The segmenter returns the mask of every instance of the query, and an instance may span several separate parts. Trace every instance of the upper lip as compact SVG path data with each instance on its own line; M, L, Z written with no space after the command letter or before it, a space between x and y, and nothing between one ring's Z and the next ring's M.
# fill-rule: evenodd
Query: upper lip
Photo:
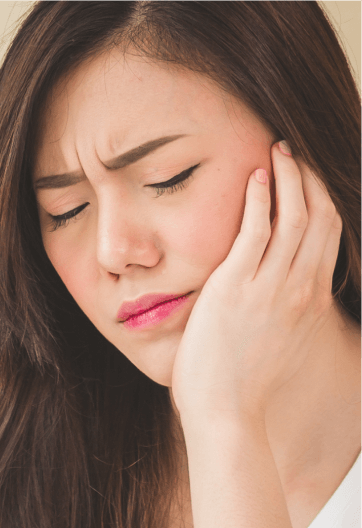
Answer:
M118 311L117 315L117 319L123 322L131 316L140 314L161 303L187 295L188 294L183 293L179 294L172 294L155 293L144 295L133 301L127 301L123 303Z

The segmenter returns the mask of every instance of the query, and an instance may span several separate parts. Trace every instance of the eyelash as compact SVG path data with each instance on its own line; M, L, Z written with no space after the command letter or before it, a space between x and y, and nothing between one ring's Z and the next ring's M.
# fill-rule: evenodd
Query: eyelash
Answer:
M148 187L154 188L157 190L157 194L156 198L166 193L171 194L186 187L195 169L199 167L200 163L180 173L169 180L161 183L148 185ZM71 219L75 217L82 212L89 203L88 202L76 208L61 215L56 215L58 216L51 215L52 228L52 232L61 227L66 227Z

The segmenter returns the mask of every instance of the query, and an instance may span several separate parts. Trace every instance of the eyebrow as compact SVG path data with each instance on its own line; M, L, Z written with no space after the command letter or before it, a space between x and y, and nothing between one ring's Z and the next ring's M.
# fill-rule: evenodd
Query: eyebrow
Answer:
M118 156L106 162L102 162L103 166L108 170L112 171L122 169L132 164L145 157L159 148L178 139L186 136L186 134L181 134L177 135L174 135L162 137L154 140L149 141ZM76 171L55 175L44 176L35 180L34 185L35 189L49 189L62 188L74 185L86 179L85 175L83 171Z

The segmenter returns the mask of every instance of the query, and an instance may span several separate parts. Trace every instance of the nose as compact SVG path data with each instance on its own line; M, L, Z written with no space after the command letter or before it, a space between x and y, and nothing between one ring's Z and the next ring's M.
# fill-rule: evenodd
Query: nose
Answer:
M160 246L156 233L153 229L149 220L135 204L125 206L123 199L121 204L116 200L108 201L99 206L97 232L97 260L103 272L113 276L117 276L130 273L136 267L142 266L148 268L156 266L162 257Z

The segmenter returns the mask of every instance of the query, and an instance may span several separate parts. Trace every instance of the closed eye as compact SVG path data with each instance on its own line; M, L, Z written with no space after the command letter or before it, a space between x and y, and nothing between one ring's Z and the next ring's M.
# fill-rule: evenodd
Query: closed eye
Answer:
M158 197L165 193L171 194L179 190L184 188L186 185L186 181L190 178L194 171L198 168L200 164L198 164L183 171L169 180L165 182L147 185L147 187L151 187L157 189L157 197Z
M51 217L52 227L51 231L54 231L60 227L66 227L69 223L70 219L74 218L75 217L86 208L89 203L90 202L87 202L78 207L63 214L54 216L55 215L50 215Z
M150 184L146 186L157 189L157 197L158 197L165 193L171 194L181 189L185 188L187 180L189 180L196 168L198 168L200 164L198 164L183 171L169 180L168 181L155 184ZM50 215L51 219L52 227L51 231L54 231L60 227L66 227L71 219L74 218L82 212L89 204L89 201L61 215Z

